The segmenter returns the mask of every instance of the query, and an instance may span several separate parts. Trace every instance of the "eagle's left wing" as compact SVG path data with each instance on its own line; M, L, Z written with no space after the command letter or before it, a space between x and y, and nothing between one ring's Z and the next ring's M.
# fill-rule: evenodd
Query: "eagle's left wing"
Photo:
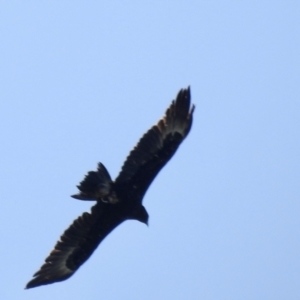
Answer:
M100 203L101 202L92 207L91 213L86 212L76 219L63 234L45 261L40 270L35 273L33 279L26 285L26 289L61 281L62 281L73 275L76 271L90 256L104 238L116 227L123 221L114 213L113 205Z
M192 124L194 105L191 105L190 87L186 89L181 89L176 98L171 104L167 110L164 117L155 125L147 131L139 141L135 148L131 151L125 162L119 175L116 179L116 185L126 185L127 189L131 188L135 196L137 195L141 200L147 189L158 173L174 154L183 140L188 134L191 128ZM130 194L129 190L126 191Z

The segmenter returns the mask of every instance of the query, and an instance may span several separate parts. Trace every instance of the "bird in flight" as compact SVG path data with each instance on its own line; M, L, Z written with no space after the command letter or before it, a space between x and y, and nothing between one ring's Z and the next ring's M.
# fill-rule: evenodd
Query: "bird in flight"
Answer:
M90 171L78 186L79 192L71 197L81 200L89 200L96 201L90 213L86 212L76 219L62 235L40 269L33 275L33 279L26 285L26 289L32 288L65 280L72 276L78 269L92 254L97 247L110 232L123 222L127 220L135 220L148 224L148 214L142 203L143 198L148 188L158 173L174 154L191 129L194 106L190 102L190 88L180 90L175 100L173 100L162 119L144 134L125 161L117 178L113 181L103 164L99 162L97 171Z

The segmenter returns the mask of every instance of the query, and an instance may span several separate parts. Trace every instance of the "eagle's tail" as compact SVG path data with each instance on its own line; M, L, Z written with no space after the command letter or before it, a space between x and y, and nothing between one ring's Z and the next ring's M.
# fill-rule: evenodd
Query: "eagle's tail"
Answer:
M111 189L112 181L110 176L107 170L101 162L98 165L97 171L92 171L88 172L83 181L77 186L80 191L79 193L71 196L76 199L83 200L99 200L103 198L109 194Z

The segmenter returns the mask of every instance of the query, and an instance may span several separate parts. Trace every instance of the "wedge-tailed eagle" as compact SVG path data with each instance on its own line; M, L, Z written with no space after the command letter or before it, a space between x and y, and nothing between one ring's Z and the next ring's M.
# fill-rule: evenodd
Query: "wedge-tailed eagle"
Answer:
M74 274L78 269L92 254L97 247L112 230L126 220L135 220L148 224L148 214L142 203L143 198L148 188L158 173L174 154L179 146L191 129L194 107L190 102L190 88L179 90L178 95L166 111L165 116L142 137L135 148L131 151L124 164L118 177L113 181L103 164L99 162L97 171L90 171L78 186L79 192L71 197L82 200L93 200L97 203L92 207L90 213L85 212L73 222L60 238L40 269L34 274L34 278L27 284L26 289L65 280Z

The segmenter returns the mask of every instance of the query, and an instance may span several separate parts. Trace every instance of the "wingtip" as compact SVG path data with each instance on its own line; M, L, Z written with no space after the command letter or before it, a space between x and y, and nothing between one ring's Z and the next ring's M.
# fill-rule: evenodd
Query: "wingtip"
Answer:
M186 91L190 94L191 89L189 84L186 89Z
M186 88L182 88L179 92L180 93L186 93L189 98L190 98L191 90L191 88L189 84Z
M36 278L34 278L34 279L28 282L24 289L27 290L38 286L40 285L35 283Z
M24 289L24 290L28 290L29 289L34 287L32 286L30 286L26 285Z
M191 98L191 88L189 84L187 87L187 88L180 89L182 90L179 92L186 93L187 98L188 98L190 104ZM194 111L195 111L195 105L193 104L191 104L189 112L189 115L192 116Z
M31 280L26 284L25 289L26 290L37 287L43 284L40 280L39 277L33 277L35 278L31 278L33 279Z

